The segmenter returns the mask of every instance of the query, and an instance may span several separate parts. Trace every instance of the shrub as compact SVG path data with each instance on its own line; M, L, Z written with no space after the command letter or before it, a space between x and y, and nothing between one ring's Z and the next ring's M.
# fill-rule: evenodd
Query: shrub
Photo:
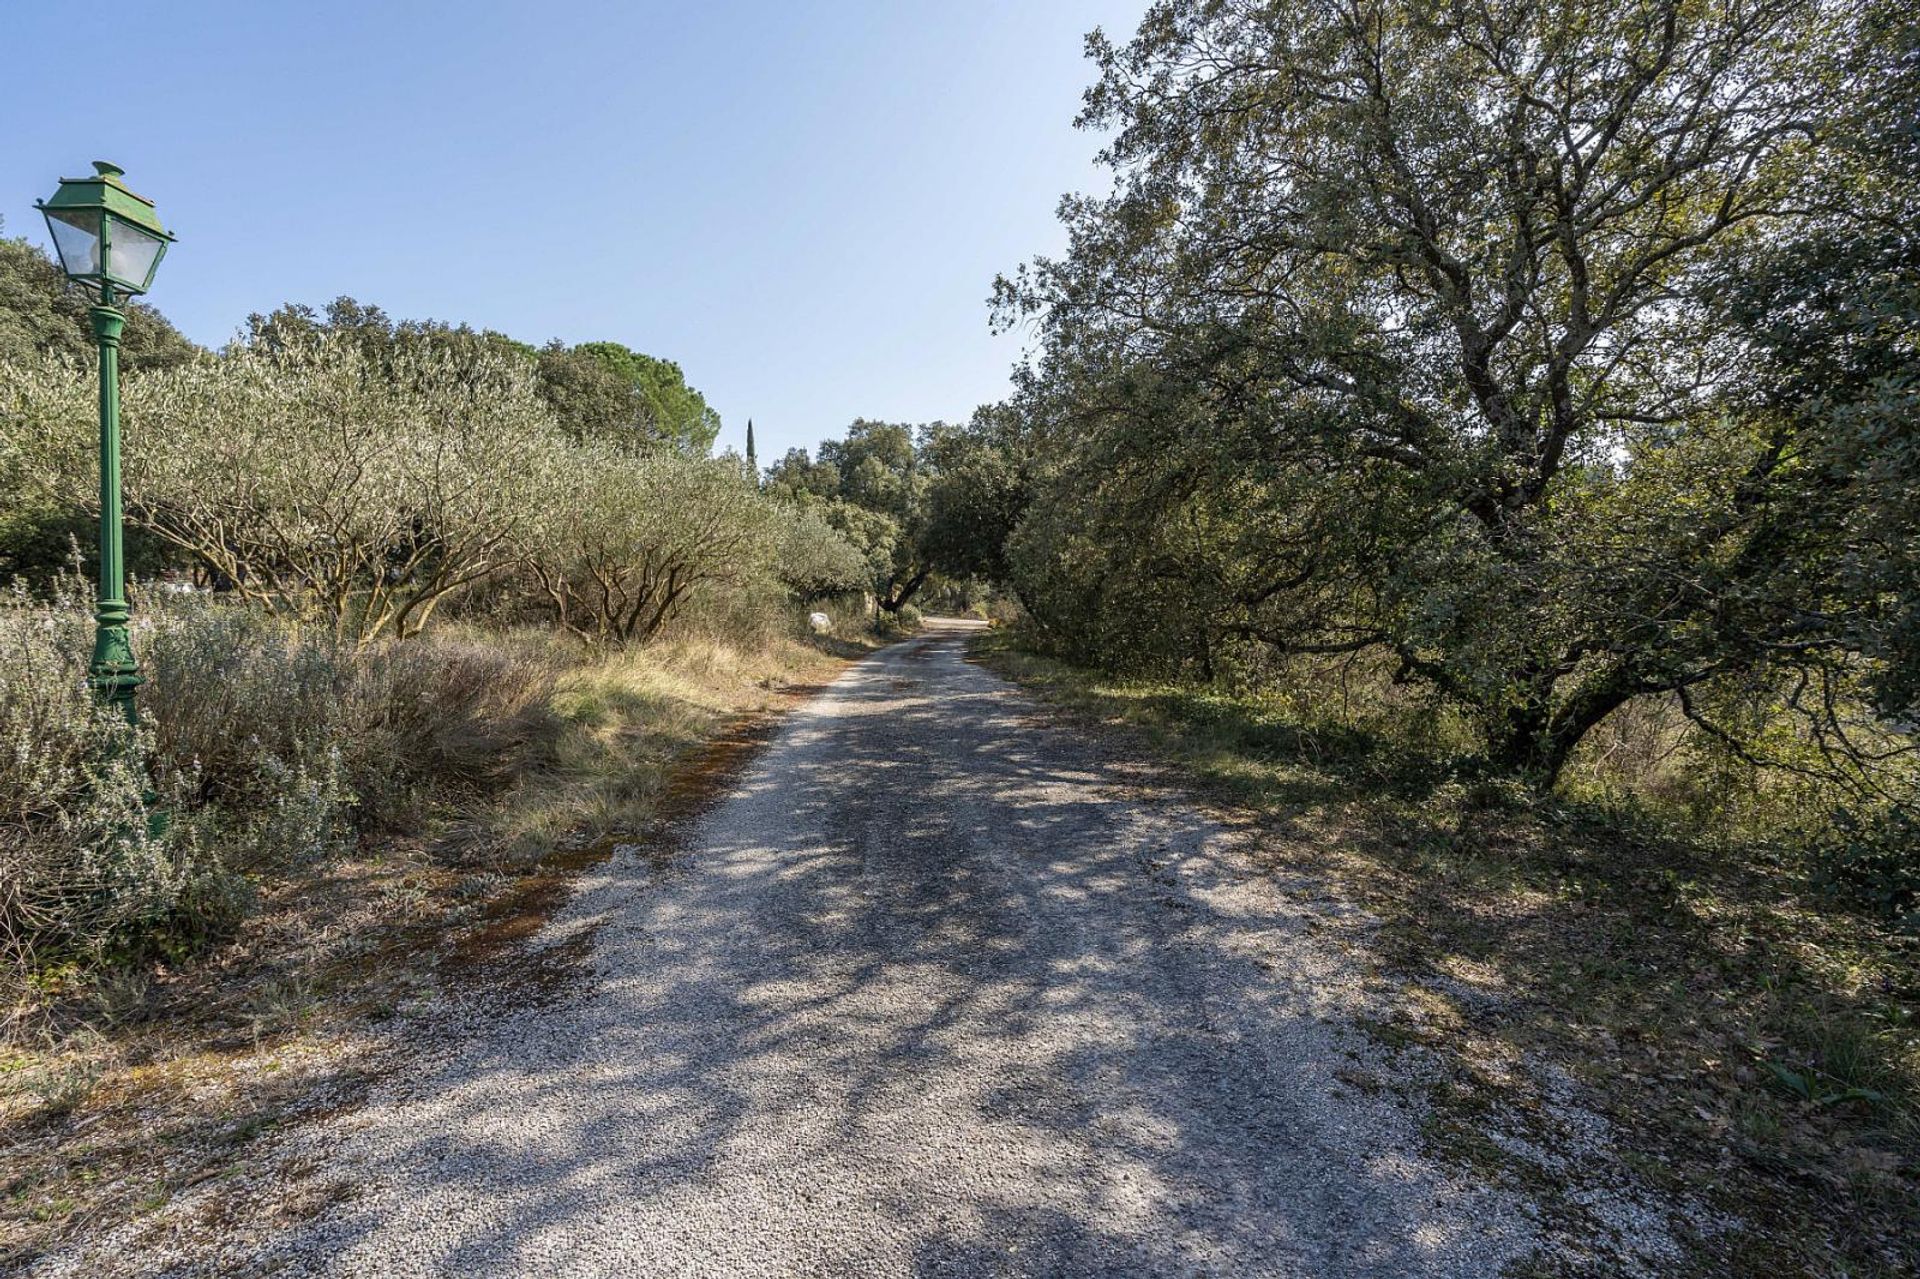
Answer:
M781 520L774 572L781 583L803 602L862 591L869 585L870 573L866 557L847 537L812 510L784 504L778 508Z
M1911 929L1920 924L1920 809L1897 805L1866 813L1843 809L1835 815L1833 833L1819 845L1816 866L1820 878L1831 891Z
M160 595L138 601L138 638L151 680L141 692L142 724L137 734L97 704L83 683L91 622L88 602L67 592L50 602L35 601L16 588L0 602L0 767L0 942L15 1009L32 974L67 961L88 964L188 951L229 931L246 907L246 872L261 873L345 854L366 834L416 826L436 806L489 793L540 755L552 721L548 702L558 666L537 643L437 633L422 640L361 645L297 631L228 600Z
M306 852L319 856L354 834L414 825L424 800L481 794L517 765L520 753L542 736L555 663L531 646L435 633L410 643L338 644L327 635L303 637L222 600L186 596L165 602L145 653L151 677L146 700L161 758L198 773L202 801L259 814L299 796L310 807L330 795L345 816L329 825L314 815L311 830L333 829L336 838L308 844ZM297 847L270 839L248 855L273 861L296 855Z
M881 610L875 619L875 630L884 635L909 635L919 630L923 624L923 617L919 609L909 603L891 611Z
M442 603L491 580L487 603L506 616L536 613L582 639L604 644L644 643L697 593L719 589L757 589L782 602L789 591L807 597L858 587L868 574L859 551L822 519L766 498L726 462L566 439L527 362L494 351L423 343L372 354L349 333L271 332L248 345L125 379L125 484L129 519L194 561L213 585L263 611L366 648L387 636L416 637ZM93 504L93 379L77 366L53 356L0 367L0 481L62 508Z
M245 888L206 845L204 828L196 822L149 823L154 754L151 733L132 733L116 715L98 704L84 684L81 654L87 653L86 613L70 607L34 605L15 591L0 604L0 663L9 675L0 685L0 948L5 984L17 987L37 969L54 960L88 961L184 947L223 931L238 914ZM176 771L161 776L159 800L172 804L188 797L188 777ZM0 990L10 1007L17 1006L21 990Z

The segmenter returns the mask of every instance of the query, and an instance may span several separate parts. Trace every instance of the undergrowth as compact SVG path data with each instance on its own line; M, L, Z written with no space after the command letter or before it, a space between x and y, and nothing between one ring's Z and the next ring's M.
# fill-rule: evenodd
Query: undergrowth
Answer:
M0 913L0 993L7 1034L106 975L157 963L178 966L234 934L264 889L403 839L422 843L448 864L498 869L535 861L563 837L633 824L676 757L755 697L828 654L791 610L723 600L696 612L647 649L589 649L544 629L449 623L405 642L346 643L201 594L142 593L135 637L149 681L139 690L140 726L132 730L94 700L83 680L92 627L89 601L68 583L49 601L13 590L0 603Z

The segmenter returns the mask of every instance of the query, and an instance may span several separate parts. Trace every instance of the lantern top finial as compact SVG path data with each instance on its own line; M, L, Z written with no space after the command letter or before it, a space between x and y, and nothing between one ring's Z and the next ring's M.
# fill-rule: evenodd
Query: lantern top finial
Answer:
M124 170L110 162L95 160L92 166L96 173L84 177L62 178L54 196L38 205L44 209L102 209L123 220L168 240L173 238L160 223L152 200L129 189L123 181Z

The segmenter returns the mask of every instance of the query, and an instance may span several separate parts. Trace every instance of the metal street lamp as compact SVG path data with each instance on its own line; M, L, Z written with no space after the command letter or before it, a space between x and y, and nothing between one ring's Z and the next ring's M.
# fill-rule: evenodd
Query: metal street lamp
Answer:
M100 488L100 559L95 641L88 680L100 698L121 710L130 724L136 721L135 690L143 681L130 644L124 568L120 473L118 352L125 316L114 304L124 296L145 293L168 244L175 239L160 225L151 202L125 188L117 166L96 161L94 177L61 179L55 196L36 205L44 214L65 275L98 300L90 313L99 349Z

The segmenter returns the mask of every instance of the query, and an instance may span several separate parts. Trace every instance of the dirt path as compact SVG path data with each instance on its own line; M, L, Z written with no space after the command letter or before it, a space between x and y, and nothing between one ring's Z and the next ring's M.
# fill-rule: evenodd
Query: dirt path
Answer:
M1398 1276L1494 1274L1533 1243L1526 1205L1463 1183L1419 1156L1418 1120L1389 1095L1344 1085L1372 1051L1347 1025L1365 1001L1353 962L1313 926L1329 905L1246 865L1203 817L1129 776L994 675L963 660L963 628L949 623L858 664L797 714L668 856L625 847L591 875L540 941L586 953L579 981L539 1007L479 1008L353 1111L305 1126L282 1139L273 1176L252 1177L143 1256L145 1273L400 1275L1149 1275ZM87 1254L51 1260L36 1273L91 1273L127 1256L106 1238Z

